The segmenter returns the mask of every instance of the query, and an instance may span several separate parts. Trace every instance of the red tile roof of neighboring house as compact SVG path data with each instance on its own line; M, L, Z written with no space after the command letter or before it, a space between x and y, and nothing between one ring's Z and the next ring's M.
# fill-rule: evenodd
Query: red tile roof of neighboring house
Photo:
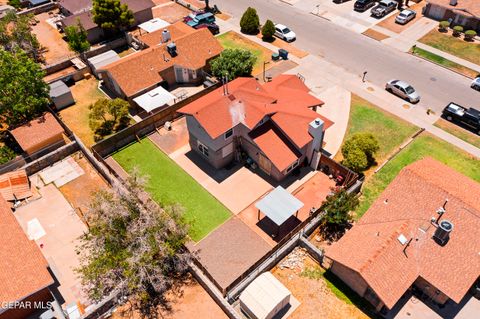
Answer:
M0 303L18 301L50 285L54 282L47 268L48 264L34 241L29 240L15 218L10 208L5 200L0 195L0 297Z
M358 272L388 308L392 308L417 278L421 277L459 304L480 273L480 184L437 161L430 158L425 158L405 167L374 203L360 221L337 242L327 250L326 256ZM437 211L444 203L447 198L446 211L442 218L450 221L455 224L449 240L443 248L431 238L436 228L430 221L432 217L438 217ZM408 240L412 239L408 246L401 244L398 238L402 233Z
M275 123L276 129L271 126L250 133L255 142L279 170L286 168L300 156L290 149L301 149L313 139L308 132L309 123L320 117L325 123L324 130L334 123L309 108L324 104L320 100L309 94L309 89L296 75L280 75L264 85L259 84L254 78L238 78L228 84L228 95L223 95L223 88L219 88L182 108L178 112L194 116L213 140L240 123L253 130L266 115L270 116L269 122ZM285 140L289 140L290 145L285 144Z
M217 39L206 29L200 29L176 38L172 37L172 41L176 44L177 56L173 57L169 54L166 47L167 43L149 48L127 56L102 68L102 70L108 71L123 91L128 97L140 92L157 84L163 81L162 72L175 65L181 67L193 70L197 70L205 67L207 61L219 55L223 49Z
M456 13L468 16L475 16L480 19L480 0L458 0L456 6L451 6L450 3L451 0L429 0L426 2L433 4L441 6L451 10Z
M167 29L170 33L171 38L175 40L186 35L194 33L195 29L189 26L181 21L175 23L170 25L163 29L137 36L137 39L145 44L149 47L160 45L162 44L162 34L164 29Z
M63 128L60 125L52 114L47 112L44 115L33 120L28 123L16 128L10 132L23 150L27 150L52 138L64 132Z

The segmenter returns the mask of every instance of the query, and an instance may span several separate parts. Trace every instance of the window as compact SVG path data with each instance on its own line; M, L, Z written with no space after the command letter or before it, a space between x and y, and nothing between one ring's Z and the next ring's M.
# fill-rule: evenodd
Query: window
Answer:
M209 152L208 147L207 147L199 141L197 141L198 148L201 153L205 156L207 157L209 156Z
M293 163L286 169L286 173L288 173L294 169L294 168L298 166L299 162L299 159L298 159Z
M227 139L233 135L233 129L228 130L224 135L224 138Z

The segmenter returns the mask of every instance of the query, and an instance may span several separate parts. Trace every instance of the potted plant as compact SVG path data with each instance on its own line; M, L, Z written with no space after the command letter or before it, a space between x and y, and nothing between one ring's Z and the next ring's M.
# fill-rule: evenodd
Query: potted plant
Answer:
M439 31L444 32L446 32L448 27L449 27L450 23L449 21L441 21L439 24Z
M473 40L477 34L476 31L472 30L467 30L464 35L464 39L467 41L473 41Z
M460 35L463 31L463 27L461 26L455 26L453 29L453 36L457 37L460 36Z

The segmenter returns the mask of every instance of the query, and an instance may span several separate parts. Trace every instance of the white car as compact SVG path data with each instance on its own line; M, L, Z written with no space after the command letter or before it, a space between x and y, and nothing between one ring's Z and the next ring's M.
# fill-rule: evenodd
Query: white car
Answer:
M474 79L471 84L471 88L476 89L474 90L480 91L480 75Z
M274 35L288 42L291 42L295 40L296 38L296 34L287 27L284 25L280 24L276 24L275 27L275 33Z
M391 80L386 83L385 89L389 92L398 96L410 102L411 103L418 103L420 100L420 96L416 90L409 84L403 81L397 80Z
M408 9L406 9L402 11L396 16L395 22L401 24L405 24L412 20L416 17L416 13L415 11Z

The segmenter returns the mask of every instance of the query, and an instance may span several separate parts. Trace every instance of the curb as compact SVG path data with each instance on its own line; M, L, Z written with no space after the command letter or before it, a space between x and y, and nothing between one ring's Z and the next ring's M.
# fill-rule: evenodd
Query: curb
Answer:
M292 6L294 5L286 0L279 0L279 1L288 5Z
M407 54L409 54L415 57L419 58L423 60L439 66L445 69L453 72L460 75L465 77L471 80L475 79L474 78L466 75L453 69L446 67L440 64L428 59L423 57L419 55L417 55L411 52L407 52ZM466 66L459 64L460 65L467 68ZM450 62L457 63L453 61L452 61ZM445 59L449 61L451 60ZM434 54L433 52L432 54ZM473 71L475 71L474 69Z

